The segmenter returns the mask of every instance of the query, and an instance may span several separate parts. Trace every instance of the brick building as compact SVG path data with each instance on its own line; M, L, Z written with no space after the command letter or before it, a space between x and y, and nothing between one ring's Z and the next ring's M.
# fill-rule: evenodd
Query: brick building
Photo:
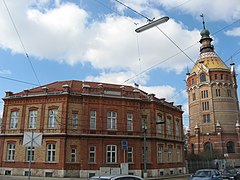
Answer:
M182 113L181 106L174 106L172 102L167 102L163 99L158 99L153 94L149 94L135 87L92 82L85 82L73 80L67 81L56 82L43 86L27 90L18 93L6 92L4 99L4 107L0 139L0 169L1 174L17 175L28 175L29 169L29 161L31 161L31 175L36 176L69 177L87 177L95 175L125 172L141 176L143 171L143 162L144 132L142 128L146 126L146 157L147 173L149 177L160 176L168 174L175 174L184 173L185 169L183 153L183 134ZM24 132L42 133L43 137L41 147L35 147L31 148L23 146L23 136Z
M239 105L237 93L237 83L234 63L231 63L229 68L214 51L214 47L211 44L212 39L208 30L204 28L201 32L201 37L200 42L202 45L200 49L200 55L196 63L191 72L187 73L187 86L189 106L189 140L188 151L193 154L197 154L205 152L210 154L212 156L217 153L221 157L225 157L229 164L230 165L240 165L240 135L239 112Z

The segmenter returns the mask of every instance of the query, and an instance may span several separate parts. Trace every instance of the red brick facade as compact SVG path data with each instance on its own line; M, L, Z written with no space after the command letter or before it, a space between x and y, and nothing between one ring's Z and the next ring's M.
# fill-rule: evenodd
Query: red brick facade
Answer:
M52 83L45 86L23 91L19 93L15 93L7 92L4 101L4 108L0 138L0 165L2 174L24 175L28 172L29 160L29 152L26 147L23 147L23 133L28 132L43 133L42 143L41 147L35 147L33 151L34 154L31 166L33 176L76 177L88 177L94 174L102 174L104 170L121 172L121 164L128 161L128 173L142 175L143 165L143 117L146 119L147 167L148 176L156 176L168 174L173 174L184 173L185 169L184 165L183 148L183 134L182 113L181 106L176 106L161 99L156 98L153 94L148 94L135 87L89 82L76 81L72 80ZM127 148L124 152L122 148L123 141L127 142ZM159 118L166 122L161 125L157 124Z

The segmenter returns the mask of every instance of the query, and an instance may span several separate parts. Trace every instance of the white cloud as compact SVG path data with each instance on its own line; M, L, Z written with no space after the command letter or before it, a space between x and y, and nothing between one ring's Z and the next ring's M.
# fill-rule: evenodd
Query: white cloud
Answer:
M240 27L236 27L238 28L233 28L233 29L226 32L227 35L234 36L240 36Z
M182 0L180 3L179 0L170 0L172 1L166 0L161 0L155 1L157 0L150 0L153 2L162 4L165 8L171 9L173 8L180 9L183 13L188 14L190 14L195 17L199 17L199 15L203 13L205 16L206 20L217 21L222 20L227 22L239 19L240 17L240 4L239 0L220 0L222 1L216 0L207 1L199 0L188 0L190 1Z
M11 75L13 73L9 70L5 69L0 69L0 74L3 75Z
M80 9L77 5L70 3L62 4L56 3L56 7L47 9L43 11L36 8L31 4L26 1L17 2L13 1L8 1L8 5L20 34L29 55L42 59L44 58L73 65L77 63L83 63L87 61L91 63L94 68L101 69L110 69L116 72L123 70L135 73L139 72L139 66L142 66L141 70L145 70L156 64L154 67L159 67L166 70L172 70L178 73L182 71L189 62L185 56L181 55L162 63L161 62L176 53L181 52L156 28L138 35L134 31L136 27L133 22L138 22L142 25L145 21L141 22L135 19L111 15L107 15L103 21L89 21L90 15L84 9ZM172 19L159 27L183 49L198 41L199 33L197 30L189 31L183 26ZM23 49L8 17L6 10L0 12L0 24L2 28L0 30L0 47L11 49L14 53L23 53ZM192 48L186 52L190 57L195 58L199 52ZM45 2L40 3L43 6ZM138 45L140 50L138 54ZM139 64L139 58L141 63Z

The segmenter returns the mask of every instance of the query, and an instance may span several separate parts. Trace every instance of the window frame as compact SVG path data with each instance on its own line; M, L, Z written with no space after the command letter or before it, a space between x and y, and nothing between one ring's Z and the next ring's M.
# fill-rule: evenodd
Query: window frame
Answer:
M7 146L7 161L14 161L15 159L16 144L14 143L8 143Z
M115 111L111 111L107 112L107 129L110 130L116 130L117 128L117 112Z
M49 109L48 116L48 128L53 129L55 129L57 126L57 121L58 113L58 109Z
M106 148L106 163L108 164L117 163L117 145L107 145Z
M17 129L18 125L19 117L19 112L17 111L12 111L10 117L11 115L10 120L10 129Z
M29 111L29 115L28 128L31 129L36 129L37 123L37 119L38 111L36 110L31 110Z
M54 143L51 143L47 144L46 150L47 148L46 155L46 161L49 162L55 162L56 160L56 144Z

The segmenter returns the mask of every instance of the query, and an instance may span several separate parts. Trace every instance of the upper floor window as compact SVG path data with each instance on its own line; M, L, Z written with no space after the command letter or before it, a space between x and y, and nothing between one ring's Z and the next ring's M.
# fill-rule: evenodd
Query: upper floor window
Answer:
M172 133L172 124L171 117L168 116L167 119L166 124L167 128L166 126L167 130L166 128L167 134L167 135L171 135Z
M228 80L229 80L229 78L228 74L226 74L225 79Z
M204 147L204 151L207 152L212 152L213 148L213 147L212 143L208 142L206 143L205 143Z
M15 144L11 144L13 143L7 145L7 149L8 147L7 152L7 161L14 161L15 157Z
M156 127L157 133L163 133L163 124L164 120L163 119L163 115L162 114L158 114L157 116Z
M117 119L117 112L108 112L107 117L107 127L108 129L112 129L115 130L116 129Z
M35 148L33 146L31 151L31 147L26 147L26 153L27 151L26 156L26 160L28 161L32 160L30 161L34 161Z
M116 163L117 161L117 146L115 145L107 145L106 154L106 162L109 163Z
M216 89L216 95L217 97L221 96L221 94L220 91L221 93L220 89Z
M192 78L192 82L191 80L192 85L194 85L194 78Z
M176 136L180 136L180 125L179 120L176 120L175 123L175 130Z
M216 74L214 74L214 79L217 80L218 79L218 75Z
M32 110L30 111L29 112L29 118L28 127L32 129L35 129L36 128L37 118L37 110Z
M18 125L19 112L17 111L13 111L15 112L11 112L10 127L10 129L16 129Z
M234 153L235 152L234 147L234 143L230 141L226 144L227 148L227 153Z
M72 115L72 128L75 129L77 128L78 122L78 114L75 112L73 112Z
M200 82L205 82L206 80L206 76L203 72L200 76Z
M206 123L207 123L211 122L210 115L211 114L204 114L203 117L203 122Z
M49 115L48 124L48 128L56 128L57 122L57 113L58 113L57 109L53 109L49 110Z
M47 144L47 157L46 157L48 162L54 162L56 159L56 145L54 144Z
M128 131L132 131L133 129L133 114L131 113L127 113L127 127Z
M229 88L227 91L227 95L228 97L232 97L231 90Z
M90 111L90 129L96 129L96 111Z
M194 93L193 92L192 97L193 101L197 100L196 99L196 94Z
M208 101L206 102L202 102L202 110L204 111L209 110L209 102Z
M222 74L220 74L220 79L223 80L224 80L224 75Z
M201 97L204 98L208 98L208 90L205 90L201 91Z

